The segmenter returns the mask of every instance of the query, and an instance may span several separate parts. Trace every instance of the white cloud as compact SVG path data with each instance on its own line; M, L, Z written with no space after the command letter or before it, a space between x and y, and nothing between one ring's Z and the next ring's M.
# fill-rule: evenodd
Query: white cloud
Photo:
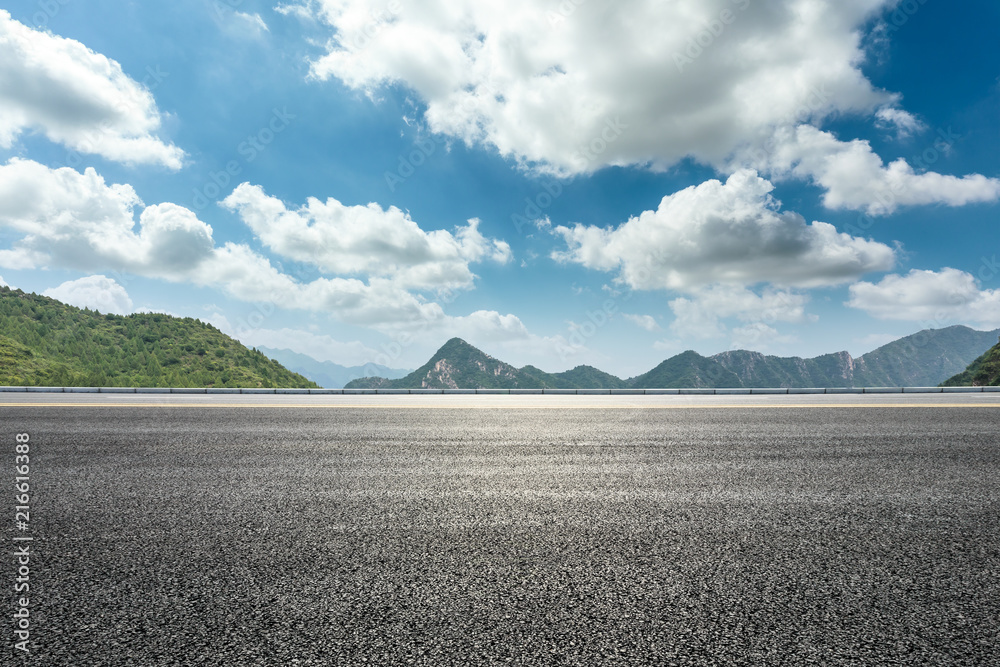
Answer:
M863 348L865 352L872 350L899 339L901 336L897 334L873 333L854 339L856 346Z
M233 15L245 23L249 29L255 36L259 36L266 32L270 32L267 25L258 13L249 14L244 12L236 11Z
M655 319L649 315L627 314L623 313L623 317L643 329L652 332L658 330L659 326Z
M227 317L216 312L208 317L207 321L224 333L235 338L248 347L266 347L276 349L286 349L309 356L319 361L331 362L346 366L356 366L368 363L375 359L380 353L376 350L358 341L346 342L339 341L330 336L285 327L274 329L250 326L247 321L241 321L234 325Z
M427 105L425 119L431 129L466 141L495 147L503 155L563 173L589 172L607 165L646 164L669 166L688 156L716 165L747 140L772 127L800 120L819 120L835 112L870 112L893 103L897 96L875 89L862 73L861 27L876 13L896 0L858 0L842 3L790 0L763 3L746 0L636 0L611 11L605 3L541 3L531 0L491 3L464 0L427 6L401 3L387 13L384 0L319 0L319 17L335 30L326 54L312 64L313 76L323 79L335 77L354 89L369 91L399 83L415 90Z
M319 276L307 281L277 269L270 260L243 243L214 244L211 227L186 208L166 203L143 208L135 225L135 211L144 205L129 185L108 185L93 168L81 173L69 168L52 169L28 160L14 159L0 167L0 225L21 234L12 248L0 251L0 265L9 268L71 268L92 272L110 270L216 288L240 300L284 308L328 313L345 322L382 328L421 327L445 329L462 320L446 316L442 306L410 291L415 288L471 287L467 262L479 258L503 261L510 255L506 244L481 237L474 221L455 232L422 232L412 221L389 210L381 219L372 211L372 220L385 241L380 251L377 240L357 232L349 248L337 255L335 229L293 225L288 236L275 229L265 232L278 250L305 259L309 254L295 243L310 242L295 235L316 233L320 251L312 258L330 270L363 273L362 277ZM514 331L523 326L513 315L489 317L474 313L467 320L484 331ZM365 263L365 248L380 255L386 266ZM401 236L411 245L397 246L393 241ZM358 264L336 264L341 258ZM265 197L262 203L273 205L274 201ZM334 256L332 265L322 264Z
M5 282L2 276L0 276L0 287L9 287L13 289L13 287L9 285L9 284Z
M822 222L807 223L799 214L780 211L780 203L771 197L772 184L750 171L738 171L724 184L714 179L664 197L656 211L645 211L613 230L594 226L557 227L552 231L565 240L568 250L553 252L553 258L602 271L619 271L619 280L635 289L667 289L689 292L714 283L742 285L766 282L787 286L806 287L837 284L854 280L866 272L887 270L894 264L895 251L883 244L838 233L832 225Z
M155 136L161 125L161 115L148 88L132 79L124 73L119 63L93 51L77 41L34 30L12 19L8 11L0 10L0 148L10 148L18 136L25 131L38 130L51 140L81 153L95 154L124 163L159 164L175 170L182 166L183 151Z
M864 36L874 17L897 5L899 0L774 0L766 3L747 0L633 0L625 6L594 2L539 3L535 0L513 0L499 4L467 0L426 5L375 0L318 0L284 9L319 19L334 30L325 55L311 64L314 78L336 79L375 98L381 89L400 84L416 92L425 104L424 121L431 131L493 149L527 167L561 175L588 173L610 165L640 165L663 170L687 158L730 172L751 166L768 175L802 178L828 188L827 206L879 210L880 195L891 192L897 205L939 203L954 205L998 199L998 182L975 174L962 178L932 173L917 173L902 160L886 167L863 142L839 142L817 129L827 118L844 114L862 118L905 137L924 128L916 117L898 106L901 95L875 88L861 70L867 56ZM769 159L746 159L749 154L770 153L774 144L799 166L783 171Z
M299 4L288 3L286 4L280 4L275 7L273 11L286 16L295 16L303 20L311 21L316 19L316 14L314 9L309 3Z
M807 314L804 309L809 297L801 294L769 288L758 294L744 287L729 285L715 285L696 290L692 296L676 298L668 303L676 318L669 329L684 338L704 339L721 337L727 333L722 320L732 318L751 326L742 330L744 335L754 330L757 325L778 322L797 323L815 321L815 317ZM733 332L740 336L738 329Z
M674 339L661 339L653 343L653 349L659 351L669 353L677 353L683 350L682 341Z
M87 308L105 313L111 313L126 315L132 312L133 304L126 290L114 280L102 275L93 275L87 277L65 282L58 286L44 291L43 295L80 308Z
M748 163L779 178L793 177L813 181L825 189L823 204L830 209L864 210L871 215L885 215L904 205L941 204L955 206L1000 200L1000 180L976 174L959 177L930 172L918 173L905 159L897 159L886 166L867 141L855 140L843 143L832 134L807 125L800 125L795 129L787 128L777 131L768 150L749 150L736 159L736 163ZM950 146L940 141L935 150L947 150Z
M774 328L762 322L753 322L731 330L732 341L729 349L750 349L756 351L771 351L775 345L785 345L797 342L795 336L782 335Z
M876 111L876 125L883 129L895 129L898 138L906 138L914 134L925 130L926 126L914 116L902 109L891 107L885 107Z
M402 287L421 289L457 289L470 287L474 278L468 264L488 259L503 263L510 261L511 253L508 243L485 238L478 230L479 221L474 219L453 233L443 230L425 232L405 213L394 206L386 210L373 203L363 206L347 206L330 197L325 203L311 197L299 210L288 210L280 200L266 195L261 187L243 183L223 201L222 205L237 212L265 245L284 257L315 265L326 272L348 275L360 274L389 277Z
M187 209L171 204L162 204L144 208L139 218L140 232L135 231L134 210L144 205L130 185L108 185L94 169L89 168L82 174L70 168L52 169L33 161L14 158L0 167L0 227L7 227L24 235L13 248L0 255L0 264L14 268L58 267L88 271L109 268L158 277L180 279L191 275L213 251L212 229Z
M940 271L912 270L904 276L893 274L887 276L877 283L860 282L850 287L850 298L846 305L859 309L878 319L921 322L924 327L936 327L956 323L964 323L991 328L1000 326L1000 290L981 289L973 275L953 268L944 268Z

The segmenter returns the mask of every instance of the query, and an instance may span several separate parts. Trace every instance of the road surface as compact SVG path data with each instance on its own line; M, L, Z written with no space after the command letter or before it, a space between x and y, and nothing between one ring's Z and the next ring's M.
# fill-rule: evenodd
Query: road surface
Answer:
M30 524L23 532L7 522L5 552L12 553L15 537L30 537L30 654L13 649L14 634L3 632L18 665L424 665L989 664L1000 652L1000 395L780 396L315 396L4 395L0 396L5 485L14 483L15 434L30 435ZM9 558L3 585L13 610L16 563ZM14 519L14 498L5 492L5 510Z

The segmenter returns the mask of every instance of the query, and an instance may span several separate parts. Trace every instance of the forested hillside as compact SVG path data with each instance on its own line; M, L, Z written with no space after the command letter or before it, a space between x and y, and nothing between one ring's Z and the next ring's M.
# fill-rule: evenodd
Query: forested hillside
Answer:
M981 356L973 361L966 370L945 381L941 386L1000 386L1000 342Z
M100 313L67 305L50 298L2 287L0 291L0 385L55 386L234 387L316 387L315 383L286 369L256 350L251 350L210 325L191 318L178 318L163 314L147 313L124 316Z

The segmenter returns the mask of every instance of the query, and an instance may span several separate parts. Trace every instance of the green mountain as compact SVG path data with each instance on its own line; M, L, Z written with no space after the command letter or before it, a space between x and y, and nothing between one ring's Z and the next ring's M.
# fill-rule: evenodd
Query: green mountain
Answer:
M76 308L50 298L0 286L0 385L27 386L133 386L156 387L318 387L315 383L286 369L256 350L250 350L213 327L192 318L178 318L163 314L147 313L122 316Z
M616 377L589 366L579 366L571 370L555 374L547 373L533 366L528 366L518 369L483 352L459 338L453 338L442 346L429 361L417 370L402 378L394 380L382 377L366 377L348 383L345 388L484 388L508 389L513 388L616 388L626 386L626 382Z
M1000 342L991 348L984 354L973 361L965 371L950 378L941 384L944 386L1000 386Z
M556 381L555 388L628 388L628 382L608 373L599 370L591 366L581 365L571 370L551 375Z
M377 376L389 379L396 379L401 378L410 373L413 369L401 370L372 363L362 366L347 367L336 363L319 361L310 356L285 349L278 349L259 347L259 351L282 364L286 368L315 382L323 388L341 388L351 381L364 377Z
M451 339L421 368L402 378L367 377L347 383L348 388L685 388L935 386L963 369L996 339L1000 331L981 332L960 325L938 330L926 330L885 345L856 359L845 351L808 358L771 356L746 350L726 351L707 358L690 350L669 358L647 373L624 381L590 366L582 366L560 373L548 373L533 366L518 369L484 353L458 338Z
M347 384L345 388L505 388L536 387L544 380L530 372L523 373L516 368L482 352L459 338L453 338L438 350L427 363L403 378L392 380L379 377L358 379Z
M770 356L744 350L723 352L710 358L738 376L742 387L825 387L934 386L963 369L995 341L1000 330L987 332L978 331L962 326L953 326L944 329L923 331L894 341L855 359L845 352L824 355L810 359Z
M724 367L713 358L708 358L689 350L664 361L648 372L630 380L629 385L634 388L706 388L739 387L743 386L736 374Z

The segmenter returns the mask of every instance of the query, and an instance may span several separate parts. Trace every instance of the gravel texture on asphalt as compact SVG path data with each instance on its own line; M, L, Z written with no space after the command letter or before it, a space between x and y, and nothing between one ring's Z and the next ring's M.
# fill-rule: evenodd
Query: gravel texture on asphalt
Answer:
M517 410L151 408L4 408L0 413L12 462L14 432L29 432L32 446L32 653L17 664L86 665L976 665L999 664L1000 623L1000 410L933 409Z

